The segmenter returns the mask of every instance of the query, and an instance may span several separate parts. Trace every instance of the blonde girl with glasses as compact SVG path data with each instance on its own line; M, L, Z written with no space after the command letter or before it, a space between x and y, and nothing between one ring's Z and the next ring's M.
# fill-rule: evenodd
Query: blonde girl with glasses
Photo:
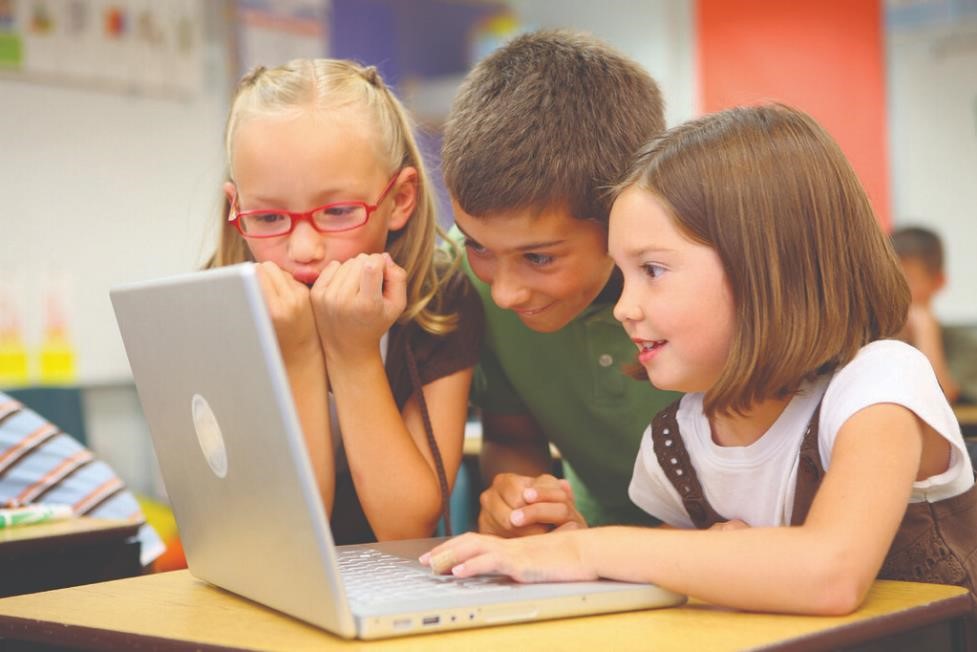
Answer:
M468 393L483 327L480 303L449 256L438 251L434 194L404 109L374 69L338 59L294 60L277 68L256 68L241 79L228 116L225 138L228 171L218 247L208 266L256 261L263 293L275 330L300 418L311 463L337 544L431 536L446 508L461 456Z
M862 603L875 578L959 584L973 591L977 557L977 497L972 466L958 425L926 357L895 338L906 319L910 295L893 250L878 225L866 195L837 145L811 118L786 106L736 108L678 126L647 146L618 190L610 215L609 252L623 273L624 287L614 313L636 345L640 373L657 387L685 392L684 397L658 414L644 433L629 490L633 502L672 527L663 529L620 527L566 530L512 541L467 534L437 548L423 560L463 576L497 571L527 581L609 578L652 583L720 605L749 610L829 615L850 613Z

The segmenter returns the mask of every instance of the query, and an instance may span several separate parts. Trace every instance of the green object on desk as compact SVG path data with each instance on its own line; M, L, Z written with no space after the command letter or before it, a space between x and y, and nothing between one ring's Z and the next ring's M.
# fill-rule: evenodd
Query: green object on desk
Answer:
M69 518L75 515L70 505L56 504L32 504L21 507L0 509L0 529L17 526L35 524L44 522Z

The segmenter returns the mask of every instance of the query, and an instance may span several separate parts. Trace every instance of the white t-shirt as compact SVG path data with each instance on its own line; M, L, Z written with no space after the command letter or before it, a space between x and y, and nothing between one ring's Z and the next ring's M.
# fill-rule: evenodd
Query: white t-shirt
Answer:
M682 398L676 417L681 436L708 502L724 518L742 520L753 527L789 525L791 518L800 448L806 427L823 395L819 424L819 449L823 467L828 470L836 435L845 422L858 411L873 404L892 403L905 406L951 443L950 467L941 474L914 483L911 502L935 502L961 494L974 484L973 470L958 423L939 386L929 361L920 351L898 340L880 340L863 347L852 361L841 369L804 386L764 435L748 447L722 447L712 440L710 425L702 410L703 394L689 394ZM636 505L674 527L694 528L679 495L660 466L654 450L649 426L642 438L628 495Z

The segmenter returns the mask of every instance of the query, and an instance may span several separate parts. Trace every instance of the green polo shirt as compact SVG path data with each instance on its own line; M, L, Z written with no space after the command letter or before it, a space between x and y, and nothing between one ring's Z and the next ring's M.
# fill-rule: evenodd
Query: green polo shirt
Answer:
M554 333L538 333L524 326L513 311L500 309L491 298L490 288L475 277L465 259L463 267L482 298L486 322L482 352L473 385L472 401L486 411L507 415L532 414L549 440L561 451L565 474L573 488L578 508L590 525L629 523L652 524L657 522L629 501L628 490L642 434L654 415L681 395L655 389L648 382L631 379L622 373L621 366L636 361L636 348L611 312L620 292L619 283L610 283L594 302L564 328Z

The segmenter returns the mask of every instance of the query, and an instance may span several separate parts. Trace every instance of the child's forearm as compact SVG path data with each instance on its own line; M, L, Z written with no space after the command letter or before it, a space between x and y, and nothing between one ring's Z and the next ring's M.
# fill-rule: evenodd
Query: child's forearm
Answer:
M849 613L861 603L871 583L871 576L850 565L843 549L826 538L818 542L818 535L797 527L750 529L727 531L660 530L652 528L606 527L572 533L580 546L584 563L593 567L599 576L612 579L653 583L716 604L749 610L829 615Z
M334 500L335 482L334 459L328 407L328 381L324 359L321 349L286 362L287 373L304 438L311 467L327 514L331 514Z
M352 361L330 361L330 380L336 401L346 455L361 506L378 540L429 537L441 514L441 495L438 477L418 446L427 447L426 436L420 444L410 432L395 402L381 358L378 352L372 359ZM452 484L456 467L446 468L448 484ZM461 441L459 432L458 445L460 450Z

